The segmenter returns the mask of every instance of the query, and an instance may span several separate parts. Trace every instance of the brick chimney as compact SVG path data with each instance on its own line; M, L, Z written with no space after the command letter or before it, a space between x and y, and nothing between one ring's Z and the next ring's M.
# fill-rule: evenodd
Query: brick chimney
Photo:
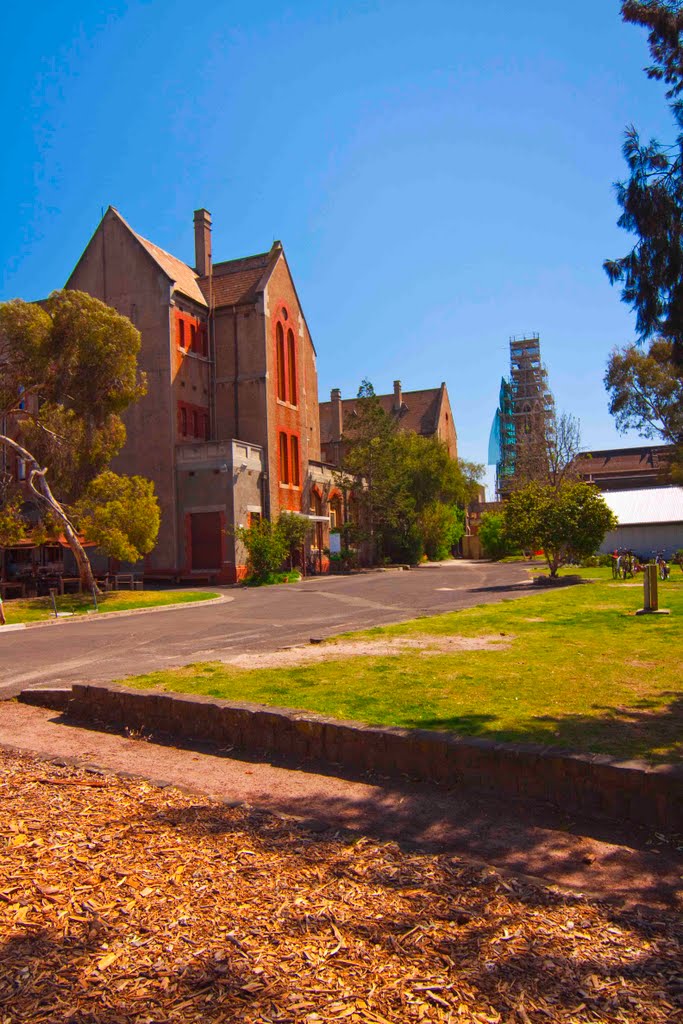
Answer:
M394 400L393 407L394 411L399 412L402 407L402 397L401 380L395 380L393 385L394 387Z
M340 389L335 388L331 390L332 424L332 436L331 440L336 441L340 440L343 433L343 411L341 393Z
M195 245L195 269L198 275L204 277L209 275L212 260L211 245L211 214L204 208L194 211Z

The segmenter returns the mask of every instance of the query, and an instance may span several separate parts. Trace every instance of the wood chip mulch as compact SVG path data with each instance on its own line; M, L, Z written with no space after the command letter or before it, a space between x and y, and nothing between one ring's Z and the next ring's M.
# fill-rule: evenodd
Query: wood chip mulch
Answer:
M448 856L408 853L395 844L306 828L297 823L138 782L0 752L0 1023L102 1024L343 1022L476 1022L480 1024L540 1024L544 1022L683 1022L683 928L674 915L629 912L475 867Z

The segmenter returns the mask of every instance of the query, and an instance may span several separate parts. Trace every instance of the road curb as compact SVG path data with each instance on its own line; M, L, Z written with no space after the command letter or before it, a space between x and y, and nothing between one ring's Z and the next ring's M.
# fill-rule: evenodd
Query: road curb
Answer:
M45 627L67 626L75 623L94 622L100 621L104 618L117 618L184 609L193 609L204 606L233 602L235 599L232 595L224 594L218 591L207 590L203 592L216 593L215 597L211 599L188 602L184 602L132 609L104 612L78 614L68 618L54 618L26 623L12 623L5 626L0 626L0 638L6 633L12 632L22 629L31 629Z
M683 831L683 767L672 765L651 766L640 761L620 761L598 754L581 754L559 748L529 744L513 744L437 731L368 726L357 722L332 719L305 711L211 698L96 684L74 684L72 688L23 690L18 699L23 703L60 711L78 721L122 727L149 737L167 737L181 745L188 740L230 746L253 754L257 752L306 759L356 771L374 771L394 777L403 777L527 801L543 802L571 814L620 821L676 834Z

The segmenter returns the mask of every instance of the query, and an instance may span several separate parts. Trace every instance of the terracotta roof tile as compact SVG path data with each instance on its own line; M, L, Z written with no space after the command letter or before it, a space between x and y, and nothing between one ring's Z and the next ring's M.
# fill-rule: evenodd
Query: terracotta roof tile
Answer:
M435 435L437 430L441 388L402 392L402 406L398 416L394 408L394 394L377 395L383 409L390 415L397 419L401 429L429 436ZM333 436L332 415L332 402L322 402L319 404L321 433L321 445L330 442ZM345 427L354 413L358 399L352 398L342 401L343 416Z
M213 265L213 300L216 307L238 304L253 301L257 294L259 284L276 254L273 251ZM199 283L206 300L209 296L209 277L202 277Z
M203 306L208 305L199 284L199 277L191 267L133 231L138 240L173 281L176 289L189 298Z
M577 458L575 464L581 476L594 482L601 486L618 485L627 486L629 481L643 481L637 486L644 486L666 476L673 447L666 445L648 445L634 448L619 448L582 453Z

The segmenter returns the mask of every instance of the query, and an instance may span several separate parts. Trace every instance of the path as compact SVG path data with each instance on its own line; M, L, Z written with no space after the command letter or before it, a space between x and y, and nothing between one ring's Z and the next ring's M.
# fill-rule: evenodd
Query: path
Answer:
M204 603L142 615L90 617L83 621L70 621L42 627L3 633L0 628L0 697L11 697L25 687L89 681L106 682L129 675L201 661L216 660L243 651L276 650L286 646L308 642L311 636L327 637L338 633L501 600L527 592L528 574L524 566L460 561L405 571L311 578L299 584L264 588L233 588L229 592L234 601L218 604Z
M375 777L347 778L327 775L317 766L260 762L199 747L182 749L73 725L54 712L5 701L0 707L0 744L44 756L72 759L108 770L187 787L207 796L306 819L315 830L346 828L431 851L443 851L562 885L628 905L676 906L681 897L681 861L674 847L642 832L613 825L569 821L551 810L418 784L399 783Z

